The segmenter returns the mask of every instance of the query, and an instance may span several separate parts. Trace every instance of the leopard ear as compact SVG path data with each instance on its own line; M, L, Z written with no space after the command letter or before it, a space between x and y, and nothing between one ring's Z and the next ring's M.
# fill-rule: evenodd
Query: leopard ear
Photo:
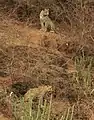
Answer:
M49 8L45 9L49 11Z
M45 8L44 10L48 10L49 12L49 8Z

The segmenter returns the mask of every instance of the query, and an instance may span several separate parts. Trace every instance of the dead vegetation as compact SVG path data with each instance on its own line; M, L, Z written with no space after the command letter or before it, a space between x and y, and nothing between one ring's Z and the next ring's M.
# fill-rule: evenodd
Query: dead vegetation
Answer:
M42 86L52 86L52 91L53 99L51 111L51 119L57 120L61 118L64 120L93 120L94 112L94 15L93 17L94 11L94 2L91 0L62 0L64 1L58 0L49 0L45 1L35 0L31 1L27 0L1 0L0 3L0 64L0 113L2 112L6 116L13 117L14 113L12 114L11 103L10 99L7 99L12 91L18 99L16 106L20 105L19 99L24 96L25 93L30 89L36 89ZM44 33L39 31L40 26L39 25L39 13L41 9L46 7L50 8L51 14L51 18L55 20L56 24L59 29L57 34L46 32L48 33ZM49 93L44 96L49 104ZM35 102L34 110L36 105L38 104L35 99L34 104ZM42 107L38 109L43 109ZM21 118L20 114L16 113L20 116Z

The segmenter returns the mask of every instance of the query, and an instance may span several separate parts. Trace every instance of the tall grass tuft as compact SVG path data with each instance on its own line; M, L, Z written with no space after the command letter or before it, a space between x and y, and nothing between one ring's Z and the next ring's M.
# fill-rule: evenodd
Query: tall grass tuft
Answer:
M81 87L81 89L83 92L85 96L91 95L92 89L93 91L92 78L92 69L93 61L93 57L89 56L85 56L83 52L83 55L79 57L77 56L75 59L75 64L76 70L77 72L73 74L73 79L76 83L76 84L80 89Z
M52 94L51 97L49 104L46 100L42 103L41 99L38 100L38 104L36 108L33 108L35 103L34 102L32 97L28 102L24 102L24 98L20 98L19 100L12 103L12 107L13 115L15 119L16 120L50 120L51 107L52 101Z
M52 116L51 115L51 111L52 105L51 107L52 103L52 94L49 102L48 104L47 100L44 100L44 103L41 102L41 99L38 100L38 104L36 109L33 108L33 98L30 99L29 102L24 102L24 99L22 98L18 101L15 103L14 101L13 105L12 110L13 108L13 115L15 119L16 120L54 120ZM62 114L61 118L58 119L59 118L54 118L57 120L57 119L59 120L73 120L74 106L74 104L72 107L66 108L65 112L63 113Z

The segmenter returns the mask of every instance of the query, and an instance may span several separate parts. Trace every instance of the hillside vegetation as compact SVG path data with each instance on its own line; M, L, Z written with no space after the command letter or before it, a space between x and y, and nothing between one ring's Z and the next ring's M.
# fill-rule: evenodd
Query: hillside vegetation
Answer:
M63 120L94 120L94 1L92 0L0 0L0 120ZM40 24L39 15L40 11L45 8L50 8L50 18L55 22L57 33L46 32L40 31ZM29 99L31 101L24 101L24 97ZM27 98L24 96L28 96Z

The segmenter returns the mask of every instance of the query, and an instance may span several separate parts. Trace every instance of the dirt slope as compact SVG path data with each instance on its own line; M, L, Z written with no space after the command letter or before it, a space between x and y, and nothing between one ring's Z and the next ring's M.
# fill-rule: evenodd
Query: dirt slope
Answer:
M60 52L56 50L58 46L57 44L58 40L62 40L63 38L62 44L63 42L66 48L66 42L68 39L68 37L66 35L62 34L62 36L59 34L47 32L40 31L38 28L32 26L32 24L29 28L25 23L21 23L17 21L11 19L0 14L0 59L1 57L0 66L0 84L2 89L2 86L6 88L7 86L11 85L13 81L12 81L10 76L6 77L3 76L8 76L2 73L7 71L7 64L9 67L11 63L11 59L13 51L12 47L13 48L14 46L15 52L16 54L14 55L15 57L14 63L17 68L16 73L16 80L19 81L26 79L26 80L29 79L31 80L31 78L34 79L35 80L36 78L32 78L32 77L28 78L29 77L21 78L17 77L20 72L19 71L20 67L18 66L19 62L22 62L21 66L21 70L23 69L25 70L24 73L27 72L27 62L24 61L25 60L27 61L27 57L23 55L27 54L28 49L26 48L30 47L31 57L29 61L32 62L32 60L35 61L37 61L37 65L36 65L33 62L33 66L35 65L35 68L32 69L43 69L42 70L43 77L44 77L46 73L50 71L52 75L50 76L57 76L58 74L62 74L63 68L57 67L59 68L55 68L55 66L52 66L51 71L49 67L50 61L54 62L56 62L52 64L57 64L57 62L60 62L61 65L64 62L62 56L64 54L60 54ZM5 115L7 110L8 111L7 107L3 112ZM4 109L6 108L1 108L1 110ZM46 83L48 81L45 81L45 85ZM44 59L44 61L42 60L39 59ZM37 72L35 71L39 72L37 70L34 71ZM67 104L67 102L64 103ZM16 65L17 62L17 67ZM59 70L56 69L61 69ZM36 87L36 82L35 85ZM3 117L2 120L4 119ZM59 42L58 44L60 44ZM60 56L60 60L59 58ZM51 77L50 79L52 79ZM58 109L57 111L59 111ZM35 49L32 49L33 48ZM21 52L23 53L20 53ZM22 56L19 56L20 55ZM21 60L22 59L24 60ZM56 59L58 60L55 60ZM15 61L16 60L18 61ZM42 67L43 66L45 67ZM10 70L10 67L9 68Z
M55 39L53 38L57 39L58 37L59 36L54 33L45 33L36 28L32 27L33 26L29 27L21 23L20 25L20 21L18 24L16 21L9 20L11 19L7 20L6 18L1 20L0 21L0 42L5 42L5 44L10 45L31 45L29 44L35 43L36 45L40 44L41 40L44 39L45 39L45 37L49 39Z
M4 86L5 88L10 85L11 85L14 79L17 82L22 81L20 82L27 81L31 81L31 85L32 87L36 87L42 84L48 85L52 85L52 86L54 90L54 98L52 106L53 106L53 114L58 114L65 111L66 107L72 106L71 105L71 103L75 103L75 102L77 98L77 94L74 89L71 83L70 79L68 75L72 73L76 72L72 58L74 57L76 52L78 51L80 47L78 39L73 36L70 36L70 34L63 31L62 32L57 34L48 32L45 33L39 30L39 28L31 26L27 26L25 23L21 23L19 22L4 16L3 17L1 13L0 15L0 86ZM83 120L90 120L88 119L88 109L86 104L82 102L82 105L86 105L84 106L82 111L84 112L87 111L84 114L77 111L76 112L75 114L78 114L78 120L80 115L83 119L87 114L87 118ZM8 109L2 108L0 107L5 115L7 110L8 112ZM11 68L14 75L12 79L8 72L12 73L11 72ZM21 90L19 90L15 92L19 92ZM78 110L80 108L74 108ZM61 106L62 103L62 108ZM75 116L76 119L76 115Z

